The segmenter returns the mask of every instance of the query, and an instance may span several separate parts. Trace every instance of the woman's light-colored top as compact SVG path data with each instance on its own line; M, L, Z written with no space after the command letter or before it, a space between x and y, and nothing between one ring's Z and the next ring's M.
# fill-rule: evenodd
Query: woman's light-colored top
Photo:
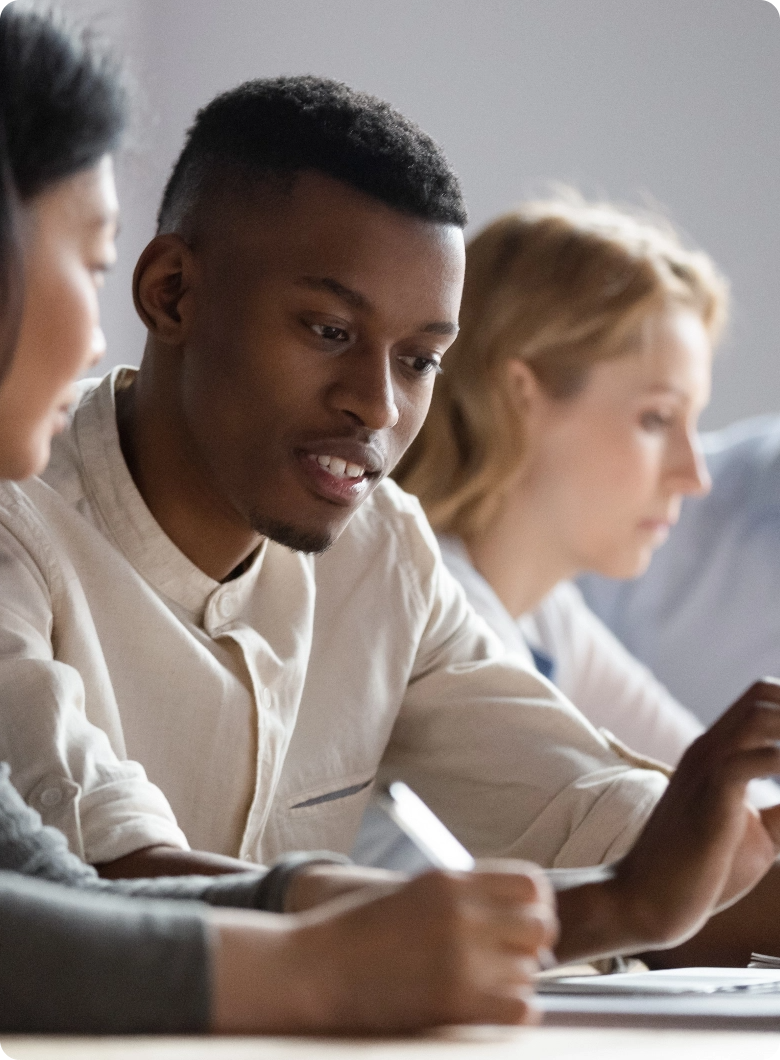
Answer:
M459 538L441 535L439 541L445 564L459 581L473 607L510 648L536 664L597 728L606 728L639 753L675 765L685 749L703 730L702 723L675 699L642 663L638 662L590 610L576 586L564 580L549 593L535 611L514 620L485 579L474 568Z
M705 728L699 719L676 700L645 664L640 663L589 608L577 586L567 581L559 583L533 612L514 620L485 579L475 570L460 539L441 534L439 541L444 563L461 584L471 604L510 648L526 658L530 654L538 669L553 682L596 728L608 730L626 745L645 756L676 765L685 749ZM774 805L780 800L780 788L774 779L755 779L748 785L751 802L758 807ZM700 666L701 658L690 660L691 669Z

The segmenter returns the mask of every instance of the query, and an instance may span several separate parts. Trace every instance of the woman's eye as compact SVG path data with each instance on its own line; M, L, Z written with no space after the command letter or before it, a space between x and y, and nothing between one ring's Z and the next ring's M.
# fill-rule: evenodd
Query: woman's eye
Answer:
M640 422L644 429L650 431L660 431L672 426L674 417L654 411L650 411L642 414Z
M421 355L402 356L400 360L416 374L422 376L432 373L436 374L442 371L439 358L433 357L429 357Z
M327 341L336 342L343 342L347 341L349 337L347 332L343 329L334 325L316 324L312 324L311 327L315 334Z

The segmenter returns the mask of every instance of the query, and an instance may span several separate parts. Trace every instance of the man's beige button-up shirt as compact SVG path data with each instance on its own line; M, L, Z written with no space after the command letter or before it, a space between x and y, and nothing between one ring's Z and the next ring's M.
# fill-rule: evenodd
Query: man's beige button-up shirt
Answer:
M444 568L434 538L415 500L387 481L362 505L330 552L315 558L266 542L242 576L220 585L194 566L160 530L136 489L121 455L115 419L114 391L131 377L125 368L85 388L67 432L57 439L45 478L0 486L0 759L9 760L17 789L45 818L65 832L72 849L91 862L109 861L151 843L187 845L262 862L290 849L327 848L349 852L376 778L404 778L475 853L528 857L546 865L578 865L616 858L631 845L664 787L662 774L626 765L553 686L510 655L467 604L460 588Z

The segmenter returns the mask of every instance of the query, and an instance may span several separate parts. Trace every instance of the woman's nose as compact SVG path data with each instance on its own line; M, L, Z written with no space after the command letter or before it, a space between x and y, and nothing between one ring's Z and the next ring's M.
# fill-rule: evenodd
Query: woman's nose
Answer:
M698 435L686 438L682 465L679 471L681 490L684 494L691 496L703 496L710 492L712 484L711 477L701 447Z

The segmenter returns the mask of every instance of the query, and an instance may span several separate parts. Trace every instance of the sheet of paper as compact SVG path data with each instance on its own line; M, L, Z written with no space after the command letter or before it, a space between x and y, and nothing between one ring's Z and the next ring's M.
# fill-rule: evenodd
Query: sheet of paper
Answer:
M662 996L726 994L733 995L780 993L780 970L746 968L716 968L704 967L615 974L598 976L587 975L549 979L536 983L540 994L555 994L617 996Z

